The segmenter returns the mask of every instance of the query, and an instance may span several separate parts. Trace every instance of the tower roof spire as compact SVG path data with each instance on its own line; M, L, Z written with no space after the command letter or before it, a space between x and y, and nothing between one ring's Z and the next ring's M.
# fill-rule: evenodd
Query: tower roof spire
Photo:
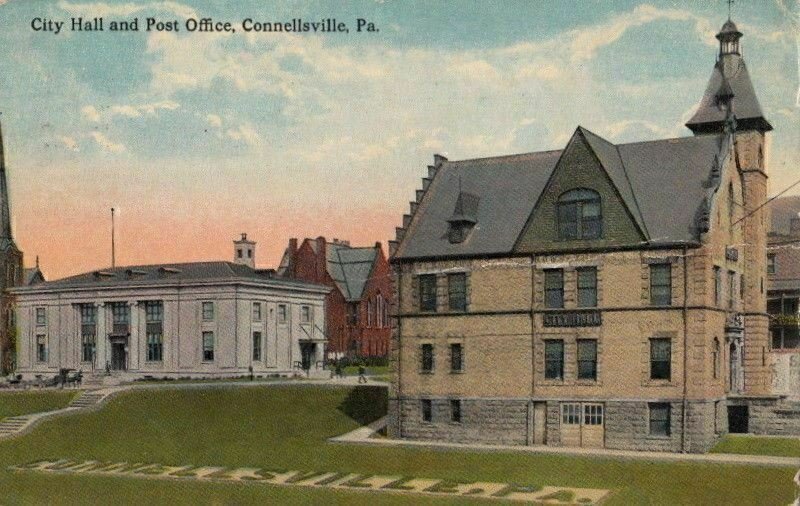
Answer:
M738 131L755 130L763 132L772 130L772 126L764 117L740 49L740 40L743 35L732 20L728 18L716 36L720 43L720 51L705 92L695 113L686 126L696 134L719 133L724 131L729 112L735 108Z
M0 123L0 242L4 243L7 241L13 244L13 239L11 231L10 218L10 208L7 182L5 157L2 130L2 126Z

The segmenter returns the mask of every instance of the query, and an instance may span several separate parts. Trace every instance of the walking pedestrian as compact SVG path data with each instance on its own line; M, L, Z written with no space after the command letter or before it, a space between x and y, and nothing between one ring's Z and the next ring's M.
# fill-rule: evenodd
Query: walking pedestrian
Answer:
M358 368L358 375L359 373L358 382L359 384L363 383L367 383L367 379L365 375L366 373L366 369L364 365L360 364Z

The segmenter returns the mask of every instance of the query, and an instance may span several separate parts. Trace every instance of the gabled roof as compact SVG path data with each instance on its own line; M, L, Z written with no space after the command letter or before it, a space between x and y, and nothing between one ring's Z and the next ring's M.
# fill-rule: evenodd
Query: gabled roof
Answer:
M373 247L356 248L336 243L326 243L326 263L328 272L347 301L356 301L361 299L364 289L371 274L377 257L377 248Z
M743 58L738 54L724 54L715 64L706 89L697 110L693 116L685 125L695 133L717 132L722 130L727 114L727 110L724 100L720 100L720 94L732 92L733 112L736 118L739 129L753 129L763 131L773 130L771 124L765 119L756 95L753 85Z
M631 182L621 159L617 146L593 133L579 126L578 131L582 133L599 160L602 166L603 166L642 233L646 235L646 229L643 218L634 194Z
M514 246L546 185L563 151L547 151L481 159L443 162L426 192L412 221L394 256L398 259L457 256L475 256L513 253ZM695 218L707 195L706 184L716 156L720 155L724 135L711 135L615 145L580 127L576 132L583 134L642 231L649 245L683 244L700 240ZM447 223L460 190L459 181L465 190L480 197L481 201L476 225L467 241L451 245L447 237Z
M117 287L160 284L169 285L210 281L229 281L233 282L254 281L278 287L307 289L324 292L328 290L325 286L296 281L272 278L258 272L249 266L222 261L129 266L104 269L37 284L32 288L41 289L104 287Z
M41 283L45 281L44 275L38 267L34 267L32 268L25 268L23 271L23 286L28 286Z
M412 223L394 256L398 258L424 257L458 255L480 255L511 251L520 232L524 226L541 191L560 156L561 150L488 158L444 162L428 188ZM448 239L448 220L451 216L460 191L459 181L464 190L480 197L477 221L467 240L462 243L451 244Z

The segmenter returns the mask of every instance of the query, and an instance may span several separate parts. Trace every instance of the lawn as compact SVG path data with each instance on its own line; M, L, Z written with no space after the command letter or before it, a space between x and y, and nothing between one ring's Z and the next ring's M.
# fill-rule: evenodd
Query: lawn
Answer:
M713 453L722 453L794 457L800 456L800 438L761 437L748 435L727 435L710 451Z
M7 467L40 459L64 458L121 462L154 462L169 465L200 465L272 469L337 471L459 480L613 489L614 493L605 504L617 505L640 504L734 504L787 505L793 498L791 479L796 469L688 463L667 463L494 452L447 451L416 448L391 448L327 443L326 438L343 433L382 416L386 408L386 389L378 387L275 386L244 388L173 389L126 392L115 398L102 410L49 420L24 437L0 442L0 487L3 504L86 504L91 503L142 504L456 504L456 500L323 489L244 484L176 482L94 476L54 475L9 471Z
M16 416L39 412L56 410L66 407L69 403L78 393L74 390L53 390L51 391L30 391L4 392L0 393L0 420L7 417Z

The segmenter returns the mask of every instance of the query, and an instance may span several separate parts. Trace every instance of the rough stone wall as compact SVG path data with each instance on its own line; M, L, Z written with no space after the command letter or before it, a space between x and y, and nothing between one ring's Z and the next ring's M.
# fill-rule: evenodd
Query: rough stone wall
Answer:
M748 401L749 407L749 432L753 434L781 436L800 436L800 402L794 401L767 399L752 399Z
M423 422L421 412L421 401L418 397L401 400L403 419L401 437L420 440L513 445L525 445L527 440L528 422L528 402L523 399L464 399L461 403L462 422L458 423L451 421L450 398L432 398L432 422Z

